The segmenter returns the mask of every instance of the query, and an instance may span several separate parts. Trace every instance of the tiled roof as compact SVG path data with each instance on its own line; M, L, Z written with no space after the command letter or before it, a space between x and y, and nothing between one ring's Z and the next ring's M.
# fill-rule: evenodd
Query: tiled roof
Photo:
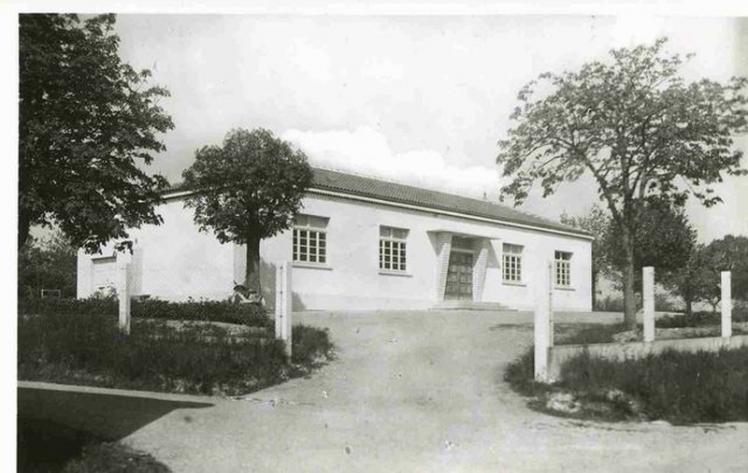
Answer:
M324 169L314 167L314 182L311 188L321 190L403 204L444 211L471 216L480 217L507 223L525 225L543 229L562 231L583 236L591 236L588 232L547 219L519 211L509 207L485 201L387 181L379 179ZM172 186L171 191L188 191L186 187L182 183Z
M558 230L588 236L587 232L543 218L515 210L509 207L485 201L386 181L382 180L318 168L314 168L314 188L410 205L486 218L505 222L532 226L547 229Z

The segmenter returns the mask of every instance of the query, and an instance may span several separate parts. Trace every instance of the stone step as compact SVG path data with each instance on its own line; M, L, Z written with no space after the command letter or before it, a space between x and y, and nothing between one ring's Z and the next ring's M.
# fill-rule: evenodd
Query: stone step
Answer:
M472 301L466 300L446 300L437 303L431 308L434 310L473 310L496 311L513 311L515 310L503 304L495 302Z

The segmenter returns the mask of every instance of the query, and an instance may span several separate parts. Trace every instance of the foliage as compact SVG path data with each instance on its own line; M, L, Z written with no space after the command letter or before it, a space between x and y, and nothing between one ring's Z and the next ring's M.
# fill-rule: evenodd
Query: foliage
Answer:
M187 199L186 205L195 208L195 220L201 231L212 230L221 243L232 242L248 246L245 287L260 295L259 264L259 242L289 228L301 207L301 201L312 181L312 171L305 155L273 135L270 131L259 129L251 131L236 129L227 133L222 146L206 146L196 151L196 161L183 173L184 185L197 191Z
M55 289L60 290L61 297L76 297L76 275L77 263L76 248L70 244L61 232L56 232L46 239L37 239L32 237L18 252L18 298L40 297L41 289Z
M273 322L266 314L265 309L257 304L237 304L226 301L199 301L173 302L154 299L139 300L134 298L131 303L131 314L133 318L193 321L205 321L235 324L242 324L247 326L267 328L272 326ZM74 315L114 316L118 314L118 302L116 298L60 299L49 299L32 298L19 300L19 314L51 316Z
M576 412L562 414L571 417L613 421L646 419L653 420L663 419L675 424L741 421L748 421L748 348L725 350L715 353L687 353L671 351L637 360L618 362L593 358L587 352L569 361L562 367L562 382L551 384L534 382L534 348L530 348L508 366L504 378L515 391L530 398L529 406L549 413L561 415L556 411L547 408L547 401L554 393L570 393L581 408Z
M325 336L309 333L317 329L308 328L300 332L303 349L297 366L289 365L282 342L266 338L232 336L222 327L192 326L190 330L181 331L162 322L143 322L133 323L131 335L125 336L117 330L115 317L95 315L58 315L54 316L27 316L19 319L18 338L18 367L19 379L82 384L129 389L206 394L220 394L233 395L244 394L282 382L290 377L306 373L329 354L329 343ZM321 346L314 345L318 341L325 341Z
M660 200L650 199L641 207L637 226L633 233L634 249L633 253L636 289L641 287L641 269L649 265L655 268L657 281L663 283L672 279L674 274L686 266L696 245L696 231L689 222L683 208L674 208L669 204ZM602 244L606 247L605 257L610 268L619 275L625 271L626 257L620 236L621 232L620 225L611 219Z
M721 314L713 312L698 311L688 314L667 316L656 320L656 328L681 328L702 327L715 326L719 327L721 324ZM748 307L742 307L738 306L733 308L732 313L732 322L748 322Z
M639 400L648 419L663 419L675 424L684 424L702 422L748 421L748 347L711 353L706 352L690 353L670 351L640 359L617 362L600 359L584 354L570 360L562 367L562 385L576 393L589 393L609 389L620 390Z
M599 276L609 274L609 269L608 260L606 256L605 236L610 225L610 218L603 208L595 204L587 215L574 217L565 213L561 215L560 221L564 224L587 231L594 237L591 247L592 296L594 305L597 283Z
M724 175L741 175L747 172L740 167L742 152L732 149L734 133L745 130L748 98L744 94L748 78L734 78L725 85L705 79L687 85L677 73L684 60L679 55L667 56L664 52L665 38L651 45L611 50L612 63L593 61L583 65L578 72L545 73L522 88L518 96L520 103L510 118L517 124L509 130L507 139L500 141L501 151L497 158L505 176L513 176L512 182L502 189L502 197L511 196L518 205L525 199L534 183L539 181L545 197L552 194L562 182L575 180L584 174L591 174L597 185L598 194L621 231L621 239L625 254L624 297L626 304L625 319L629 326L635 325L634 296L634 231L639 223L641 208L652 196L680 207L691 194L708 207L720 201L710 184L722 181Z
M106 442L94 445L89 445L84 447L80 458L74 459L66 465L62 473L95 473L107 471L111 472L134 473L167 473L172 472L169 468L155 459L149 454L138 451L126 445L119 443Z
M312 366L313 366L329 359L333 357L334 346L329 338L329 333L327 329L323 330L301 324L293 325L292 334L292 362Z
M44 14L21 14L20 18L19 41L20 87L19 110L19 248L25 243L31 225L49 226L55 222L73 245L94 253L109 240L128 238L127 229L147 223L160 224L162 219L152 209L168 183L162 176L145 174L139 163L150 164L154 154L166 149L156 135L173 128L173 123L158 104L159 98L168 96L168 91L161 87L146 87L149 70L136 71L118 57L119 37L113 33L115 15L99 15L81 23L76 15ZM119 241L118 249L131 247L131 242Z
M692 254L685 268L676 273L669 282L669 286L675 290L685 301L688 313L692 302L705 301L710 303L715 311L721 298L721 271L731 271L731 293L733 300L742 301L748 301L748 237L727 235L724 238L712 241L709 245L699 245Z

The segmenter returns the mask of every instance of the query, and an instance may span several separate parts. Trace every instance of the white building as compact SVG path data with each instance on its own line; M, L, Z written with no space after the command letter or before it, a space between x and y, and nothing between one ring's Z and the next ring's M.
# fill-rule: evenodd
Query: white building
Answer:
M538 294L537 277L552 262L553 301L557 310L591 311L591 236L577 229L488 202L334 171L315 169L314 183L303 200L303 209L293 229L261 242L263 294L269 306L274 304L275 266L292 260L294 310L418 309L460 307L483 307L531 309ZM212 233L200 233L193 221L193 210L184 206L184 199L191 191L176 190L166 194L164 203L157 210L165 222L159 226L149 226L130 232L134 245L130 275L131 293L170 300L201 299L226 299L232 295L234 283L244 281L245 246L219 243ZM78 297L84 298L115 282L116 255L111 250L101 255L78 254Z

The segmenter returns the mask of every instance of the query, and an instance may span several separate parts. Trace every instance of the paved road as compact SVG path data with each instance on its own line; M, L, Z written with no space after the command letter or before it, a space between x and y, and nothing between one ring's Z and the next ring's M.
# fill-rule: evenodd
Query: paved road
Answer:
M748 471L748 423L693 427L582 422L551 417L526 409L524 401L502 382L503 368L532 342L529 313L403 312L355 314L319 313L298 314L297 321L328 327L338 347L339 359L308 379L298 379L251 395L241 400L211 400L213 407L173 409L124 438L134 447L146 450L178 472L297 471L323 472L556 471Z

